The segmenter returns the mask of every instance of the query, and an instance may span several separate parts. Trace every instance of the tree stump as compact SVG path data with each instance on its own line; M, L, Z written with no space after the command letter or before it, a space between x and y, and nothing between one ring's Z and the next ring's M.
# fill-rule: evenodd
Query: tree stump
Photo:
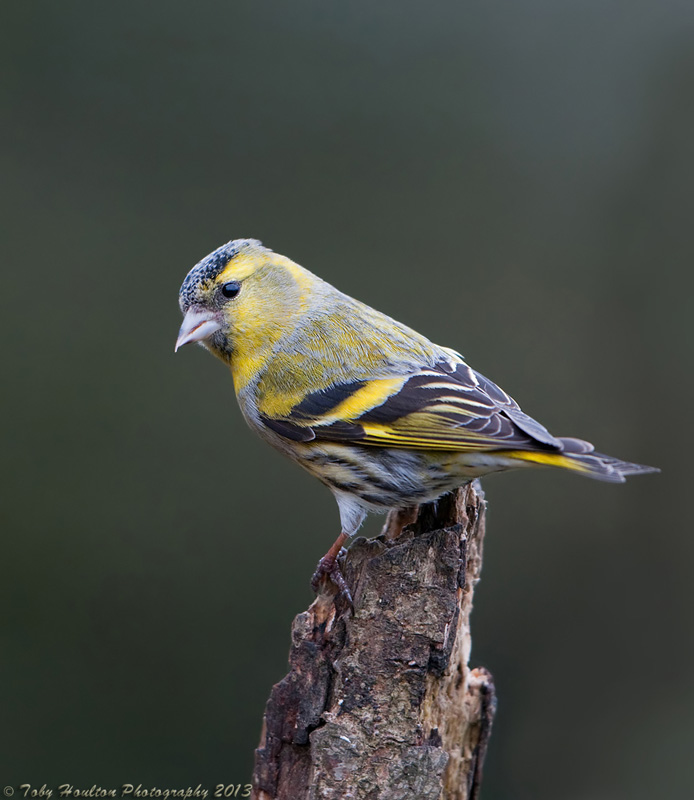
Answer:
M389 514L383 534L375 539L356 538L341 565L354 599L353 611L332 595L320 594L306 612L299 614L293 622L289 672L273 689L266 707L260 744L256 751L252 798L259 800L462 800L478 798L484 757L496 704L492 677L486 670L467 667L471 645L470 624L473 590L480 576L485 519L485 500L478 482L471 483L429 505L412 510L411 523L402 528L403 512Z

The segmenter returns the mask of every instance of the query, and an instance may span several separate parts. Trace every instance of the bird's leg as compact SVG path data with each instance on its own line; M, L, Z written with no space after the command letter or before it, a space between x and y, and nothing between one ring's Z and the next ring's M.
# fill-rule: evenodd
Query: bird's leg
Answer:
M342 552L344 543L349 539L348 534L341 533L328 551L320 560L312 577L311 584L314 591L317 592L322 581L329 577L338 589L338 593L342 595L351 605L352 601L351 593L338 564L338 558Z

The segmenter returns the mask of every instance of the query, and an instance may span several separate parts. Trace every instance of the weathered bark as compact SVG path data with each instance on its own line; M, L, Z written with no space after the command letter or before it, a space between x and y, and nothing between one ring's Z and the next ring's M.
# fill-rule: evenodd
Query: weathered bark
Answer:
M478 796L484 757L495 707L494 685L488 671L468 668L471 640L469 623L473 591L481 570L485 502L477 481L411 514L412 521L396 539L390 536L407 518L391 513L381 538L355 540L341 565L354 599L354 613L332 596L321 595L293 623L289 674L274 687L266 708L260 744L256 754L252 797L261 800L471 800Z

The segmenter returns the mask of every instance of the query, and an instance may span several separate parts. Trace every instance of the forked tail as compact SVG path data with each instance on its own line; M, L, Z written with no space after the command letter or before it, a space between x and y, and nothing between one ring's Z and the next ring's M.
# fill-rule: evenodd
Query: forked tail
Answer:
M608 482L625 482L627 476L661 472L658 468L624 461L610 456L595 452L592 444L583 440L569 437L558 437L563 447L562 452L550 452L520 451L514 452L514 458L533 463L563 468L571 470L592 478Z

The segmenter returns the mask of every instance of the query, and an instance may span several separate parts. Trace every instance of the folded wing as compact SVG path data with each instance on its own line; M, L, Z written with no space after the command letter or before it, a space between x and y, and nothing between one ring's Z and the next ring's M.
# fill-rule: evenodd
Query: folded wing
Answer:
M551 435L540 423L523 413L513 399L492 382L473 370L463 362L442 361L438 366L400 377L378 378L341 384L308 395L282 419L263 417L264 423L278 434L295 441L327 441L415 449L495 451L502 450L542 450L548 452L562 452L564 443Z

